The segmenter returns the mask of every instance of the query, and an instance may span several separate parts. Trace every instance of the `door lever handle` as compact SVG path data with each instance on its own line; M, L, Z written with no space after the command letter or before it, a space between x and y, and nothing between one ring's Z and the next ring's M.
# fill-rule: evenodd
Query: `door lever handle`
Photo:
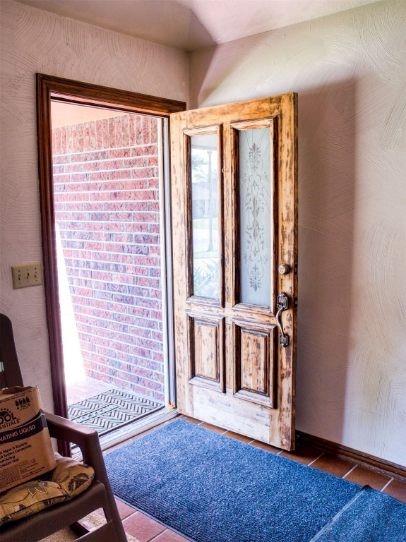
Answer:
M278 328L280 333L279 338L279 342L282 347L286 348L289 344L289 335L286 334L283 329L282 315L283 311L287 310L289 306L289 300L288 295L284 292L280 292L277 297L277 302L276 306L277 310L276 315L275 315Z

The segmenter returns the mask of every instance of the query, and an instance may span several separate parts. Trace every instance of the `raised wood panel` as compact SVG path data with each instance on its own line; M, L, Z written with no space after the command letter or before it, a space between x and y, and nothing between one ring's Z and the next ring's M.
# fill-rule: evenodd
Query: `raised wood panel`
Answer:
M233 322L234 354L234 394L239 398L266 405L272 408L275 407L276 386L275 371L276 367L275 362L275 327L258 326L239 322Z
M191 315L189 315L190 367L190 381L194 384L218 388L222 392L224 387L223 352L223 319L214 319Z
M240 336L240 348L241 388L248 391L257 392L263 394L267 394L269 385L268 378L268 352L269 348L268 341L268 335L260 332L254 332L242 329Z

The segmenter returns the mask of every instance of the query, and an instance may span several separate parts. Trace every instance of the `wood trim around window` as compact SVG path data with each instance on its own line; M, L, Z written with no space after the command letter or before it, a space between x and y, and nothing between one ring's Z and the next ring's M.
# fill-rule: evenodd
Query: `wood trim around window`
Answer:
M67 402L63 366L63 357L58 288L53 187L51 121L51 99L81 105L86 105L164 117L168 117L172 113L186 110L185 102L156 97L143 94L65 79L36 73L38 158L41 224L43 255L44 283L49 343L51 376L55 414L67 417ZM69 453L69 446L59 443L60 452Z

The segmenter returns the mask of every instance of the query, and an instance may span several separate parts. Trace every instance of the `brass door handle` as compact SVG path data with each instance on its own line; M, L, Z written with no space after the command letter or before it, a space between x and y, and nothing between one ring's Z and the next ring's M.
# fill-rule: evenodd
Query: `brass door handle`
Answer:
M277 302L276 306L277 310L275 317L276 317L277 325L279 329L279 342L281 346L285 348L289 345L289 335L286 334L283 329L282 315L283 311L287 310L289 306L289 300L288 295L284 292L280 292L277 297Z

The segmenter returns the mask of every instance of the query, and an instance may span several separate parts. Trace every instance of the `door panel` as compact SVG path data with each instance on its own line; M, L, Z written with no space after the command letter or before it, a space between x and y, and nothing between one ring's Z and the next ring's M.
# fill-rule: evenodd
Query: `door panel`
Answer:
M235 321L233 325L234 329L234 366L233 368L235 380L234 385L234 393L236 397L272 407L274 407L275 383L275 334L275 327L266 326L250 325L244 322Z
M212 387L224 392L223 344L223 319L189 315L190 360L190 379L195 384Z
M172 185L174 258L175 337L177 374L178 411L285 449L294 448L294 422L297 273L297 180L296 95L286 94L279 97L183 112L171 116Z

